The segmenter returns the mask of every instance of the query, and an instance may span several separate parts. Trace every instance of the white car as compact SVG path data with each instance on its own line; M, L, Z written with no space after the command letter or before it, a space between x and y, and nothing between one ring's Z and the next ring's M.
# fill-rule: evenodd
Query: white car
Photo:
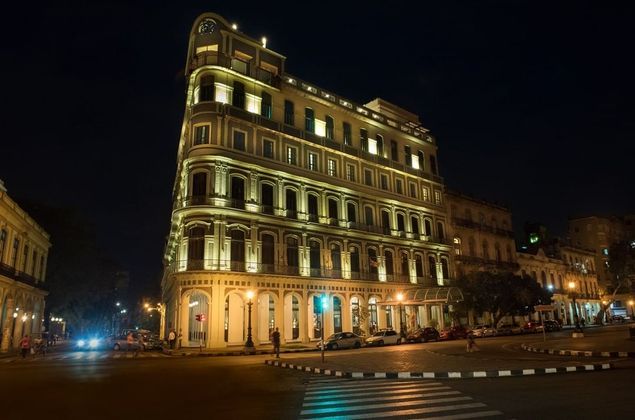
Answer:
M485 337L496 336L497 334L497 330L489 325L477 325L471 330L473 335L476 337Z
M378 346L390 344L401 344L402 340L401 336L397 332L393 330L382 330L377 332L370 337L365 340L367 346L378 345Z

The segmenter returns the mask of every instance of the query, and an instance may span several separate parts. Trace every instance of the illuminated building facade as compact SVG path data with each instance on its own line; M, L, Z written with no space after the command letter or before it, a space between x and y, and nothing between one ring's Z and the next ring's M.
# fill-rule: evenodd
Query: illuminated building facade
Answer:
M48 252L50 247L49 236L37 223L8 196L7 191L0 180L0 343L0 349L5 352L13 348L17 348L21 337L26 334L33 335L41 332L41 328L45 305L45 297L48 293L44 289L44 285Z
M167 330L173 327L181 336L181 346L227 347L245 344L248 320L247 292L254 292L251 320L255 345L269 343L271 330L279 327L283 343L318 341L322 332L351 331L368 334L379 328L399 328L401 322L406 330L418 324L443 326L447 320L446 304L461 299L460 292L451 287L451 247L447 231L443 178L439 176L436 139L420 124L417 116L379 98L362 105L286 73L285 57L265 47L266 41L251 39L218 15L207 13L197 18L191 32L186 66L187 93L185 114L179 143L171 225L164 256L165 266L162 288ZM398 311L398 294L403 297ZM321 297L328 303L323 310Z

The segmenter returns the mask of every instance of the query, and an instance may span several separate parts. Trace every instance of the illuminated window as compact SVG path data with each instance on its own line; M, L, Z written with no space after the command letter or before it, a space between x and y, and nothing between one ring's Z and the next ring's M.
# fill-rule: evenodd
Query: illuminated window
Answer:
M263 156L269 158L274 158L274 144L273 140L263 139Z
M332 177L337 177L337 161L333 159L328 159L328 175Z
M318 171L318 154L309 152L308 155L308 169L312 171Z
M235 130L233 132L233 148L237 150L244 151L245 151L245 133L241 131Z
M401 194L403 194L403 181L400 179L396 179L396 193Z
M345 145L347 145L351 146L352 144L352 133L351 126L348 122L343 122L343 141Z
M429 189L428 187L423 187L422 190L422 199L426 201L428 201L430 200L430 196Z
M285 99L284 106L284 123L288 125L294 125L294 106L293 102L286 100Z
M364 183L368 186L372 186L373 184L373 180L372 171L369 169L365 169L364 172Z
M293 165L297 165L297 149L294 147L287 146L287 163Z
M194 145L198 145L205 144L209 143L209 126L207 125L203 125L199 126L196 126L195 129L194 141Z
M455 255L461 255L461 239L457 237L454 237L453 239L454 249Z
M245 109L245 91L244 84L235 80L233 83L232 101L232 105L238 108Z
M346 177L348 181L355 182L356 178L355 173L355 169L354 165L348 164L346 166Z
M309 108L305 108L305 130L312 133L315 133L315 114L313 109Z
M332 117L328 115L327 115L325 119L325 137L328 139L332 140L334 137L334 121Z
M270 119L272 118L272 96L268 93L264 91L263 91L261 95L262 95L261 106L261 116Z
M360 142L362 151L368 151L368 134L366 129L362 128L360 128Z
M436 191L434 192L435 200L435 204L440 205L441 203L441 193L440 191Z
M388 190L388 176L385 174L381 174L380 177L380 185L381 189L386 190Z

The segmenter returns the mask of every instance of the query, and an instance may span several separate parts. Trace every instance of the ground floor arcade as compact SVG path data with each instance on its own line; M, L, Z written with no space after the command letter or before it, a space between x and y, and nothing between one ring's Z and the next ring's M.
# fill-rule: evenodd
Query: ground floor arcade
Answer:
M46 292L42 290L18 281L0 276L0 351L4 352L18 348L20 340L26 333L32 336L41 332L42 320L45 307L45 300Z

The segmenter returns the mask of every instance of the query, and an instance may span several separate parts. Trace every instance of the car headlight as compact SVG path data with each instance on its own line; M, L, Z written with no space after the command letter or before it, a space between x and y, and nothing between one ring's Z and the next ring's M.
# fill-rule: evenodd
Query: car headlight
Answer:
M77 343L78 347L84 347L86 344L85 340L79 340Z
M89 347L92 348L97 348L99 345L99 340L97 339L91 339L89 342Z

